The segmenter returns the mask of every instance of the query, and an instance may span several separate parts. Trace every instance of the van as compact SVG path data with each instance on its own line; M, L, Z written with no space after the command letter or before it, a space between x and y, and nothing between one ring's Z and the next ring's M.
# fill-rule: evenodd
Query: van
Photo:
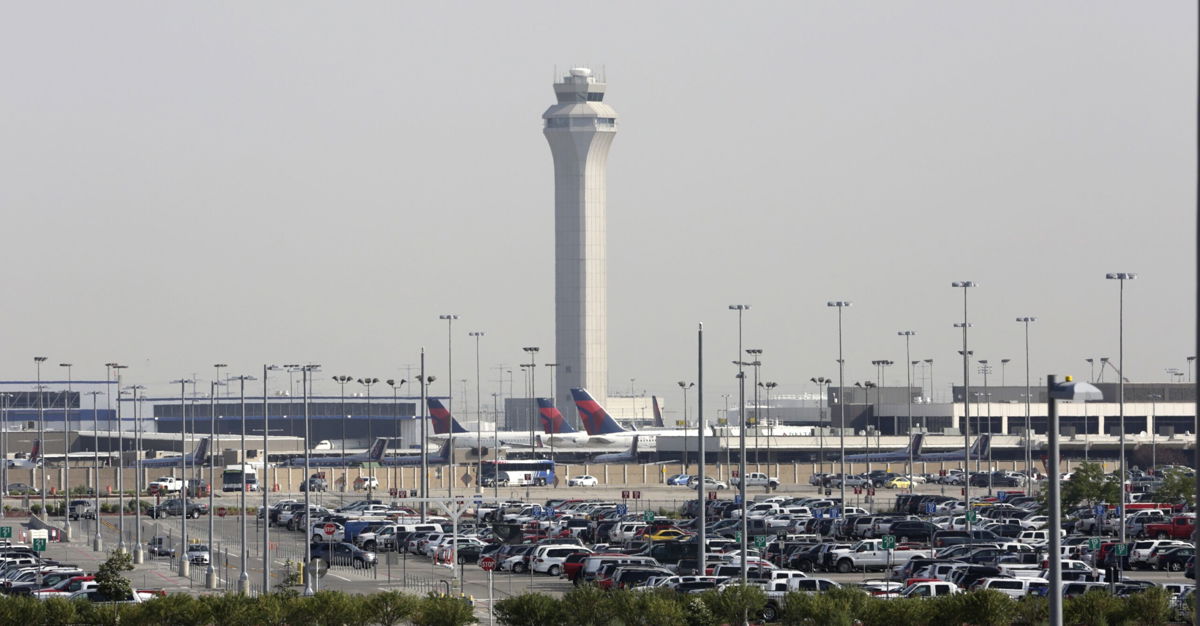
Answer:
M1049 581L1043 578L1027 577L1020 578L985 578L978 581L972 588L977 590L988 589L998 591L1015 599L1019 599L1032 593L1036 593L1048 587Z
M1033 545L1043 545L1048 544L1050 531L1046 529L1040 530L1027 530L1021 532L1017 539L1018 542ZM1060 530L1060 536L1065 538L1066 534L1065 530Z
M586 582L594 580L598 572L601 567L608 564L653 565L658 565L657 561L650 557L627 555L606 554L604 555L594 555L584 560L584 564L581 570L581 579Z

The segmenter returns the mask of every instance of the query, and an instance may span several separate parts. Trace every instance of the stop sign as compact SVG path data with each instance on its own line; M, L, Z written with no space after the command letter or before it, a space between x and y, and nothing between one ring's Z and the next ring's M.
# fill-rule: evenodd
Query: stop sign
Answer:
M335 524L332 523L328 523L323 526L323 530L325 534L330 536L334 534L337 528Z
M496 568L497 562L495 558L487 556L480 559L479 564L481 568L485 571L491 571Z
M227 509L224 507L219 507L217 511L217 514L221 517L225 517L227 514Z

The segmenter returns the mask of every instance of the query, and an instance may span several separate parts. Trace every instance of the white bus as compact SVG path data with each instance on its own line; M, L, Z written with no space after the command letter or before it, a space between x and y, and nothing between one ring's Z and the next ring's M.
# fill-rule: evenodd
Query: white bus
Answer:
M239 492L244 490L251 491L259 491L259 486L257 472L253 466L249 465L228 465L224 470L222 476L222 490L225 492Z

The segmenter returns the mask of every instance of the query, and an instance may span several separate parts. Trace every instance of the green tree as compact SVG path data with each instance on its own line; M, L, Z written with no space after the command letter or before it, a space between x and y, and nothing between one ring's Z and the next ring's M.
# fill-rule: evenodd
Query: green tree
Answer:
M128 579L123 576L122 572L133 570L132 557L128 552L123 552L118 550L111 553L108 559L101 564L95 574L95 581L100 592L109 598L122 599L129 597L132 593L132 588Z
M713 590L703 593L702 597L712 613L718 620L724 623L741 623L744 616L755 620L766 603L767 599L765 594L761 588L751 585L730 585L721 590Z
M1194 478L1182 471L1174 470L1163 473L1163 482L1156 492L1156 501L1169 502L1173 503L1184 502L1190 506L1195 504L1195 489Z
M371 595L366 601L366 610L369 622L383 626L395 626L409 619L417 610L421 600L415 596L394 591L390 591Z
M472 607L462 598L437 594L431 594L422 600L418 609L411 619L414 626L463 626L477 622Z
M1128 623L1140 626L1162 626L1171 621L1172 615L1171 594L1161 587L1154 587L1139 593L1133 594L1124 599L1124 616Z
M573 623L579 626L606 626L613 621L613 605L612 596L592 583L585 583L570 590L562 597L563 613L572 616Z
M560 601L547 595L538 593L528 593L507 598L497 602L494 609L496 617L501 624L512 626L541 626L545 624L565 623L570 620L562 613Z
M1105 475L1100 464L1084 462L1078 465L1072 473L1071 478L1062 486L1061 497L1063 509L1068 510L1084 503L1094 504L1103 502L1112 503L1119 501L1120 493L1118 482L1114 476ZM1043 504L1046 491L1042 491Z

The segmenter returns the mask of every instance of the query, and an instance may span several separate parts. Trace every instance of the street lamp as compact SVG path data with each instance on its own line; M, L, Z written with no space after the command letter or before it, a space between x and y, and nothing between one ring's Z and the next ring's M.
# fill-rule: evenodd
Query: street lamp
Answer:
M426 523L428 507L426 500L429 496L427 433L428 416L426 416L428 387L436 380L436 376L425 374L425 352L423 347L420 353L420 373L416 379L421 385L420 425L421 488L421 499L420 508L421 522ZM451 457L454 450L449 450Z
M346 384L353 381L353 377L345 375L335 375L331 379L340 386L341 421L342 433L341 441L343 458L347 457L347 423L350 417L346 412L345 403L346 399L345 388ZM341 486L340 491L344 492L348 481L348 469L344 463L342 469Z
M140 496L142 492L141 480L142 472L135 461L135 497L134 501L135 505L134 512L135 535L133 555L134 564L144 564L144 556L141 531L141 509ZM141 455L141 442L140 438L141 420L138 392L145 389L145 385L132 385L128 388L132 393L132 398L134 407L135 439L135 459L140 459Z
M394 430L393 453L394 457L397 453L398 443L400 439L400 422L398 398L398 393L400 389L407 381L405 378L398 381L394 379L389 379L385 382L392 388L393 394L393 412Z
M70 522L69 508L70 496L70 475L69 452L70 411L69 404L72 391L72 363L60 363L60 367L67 368L67 390L63 400L64 426L63 440L64 444L63 481L63 503L64 529L66 541L70 542L74 536Z
M963 340L962 354L963 372L963 397L964 413L963 417L964 431L964 462L963 466L964 486L964 500L966 504L967 531L971 532L972 522L971 518L970 475L969 467L970 445L970 413L969 364L970 352L968 346L968 330L971 325L968 320L968 293L970 288L978 287L978 283L971 281L956 281L952 283L952 288L961 288L963 292L963 321L954 325L961 328Z
M840 416L839 443L841 457L840 464L840 478L841 488L839 510L839 518L844 520L846 503L845 431L844 363L843 342L843 310L853 304L848 301L828 301L826 306L836 308L838 316L838 354L839 376L838 380L839 388L838 396Z
M180 480L184 483L181 498L183 505L183 510L186 514L186 479L187 473L186 460L188 456L186 446L186 385L194 381L190 379L178 379L170 382L180 386L181 430ZM190 576L190 562L186 554L186 548L188 544L187 525L186 521L188 516L182 513L181 520L179 576L187 578ZM122 530L121 546L119 550L124 551L123 543L124 539ZM120 376L118 371L118 390ZM120 402L118 398L118 412L120 407ZM114 368L120 368L114 364Z
M98 552L103 552L103 541L100 532L99 514L100 508L99 470L99 432L97 398L102 392L92 391L87 394L92 396L93 416L93 486L94 507L97 514L95 520L95 534L93 538L93 551ZM5 437L7 433L7 412L3 417L3 424ZM7 485L7 466L5 462L4 484ZM7 447L7 439L5 439L4 450L6 457Z
M124 522L125 516L123 479L124 469L124 444L123 427L121 421L121 403L120 394L122 373L120 371L129 367L115 362L109 365L115 372L117 393L116 414L118 449L117 479L118 495L118 521L119 537L117 550L121 552L127 552L125 540L125 529ZM181 391L181 403L183 397Z
M1120 515L1121 519L1120 528L1120 543L1126 543L1126 530L1125 526L1127 497L1125 483L1127 479L1125 429L1125 421L1124 390L1126 377L1123 360L1124 348L1123 322L1124 318L1124 282L1138 278L1136 273L1119 272L1106 274L1106 280L1117 280L1119 285L1119 345L1118 368L1118 393L1120 438L1120 477L1119 481L1121 497Z
M249 574L247 569L248 551L246 509L246 495L247 489L246 472L247 464L246 425L245 382L258 380L254 377L246 375L233 376L233 380L239 381L239 392L241 419L241 434L240 445L241 449L240 522L240 558L241 568L237 584L238 594L249 595ZM306 527L305 534L311 534L310 530ZM310 524L310 520L306 519L306 524Z
M476 447L478 452L477 457L477 468L475 480L476 490L476 494L481 493L480 479L482 476L482 467L483 449L481 443L481 429L483 410L482 412L481 395L480 354L480 344L481 338L486 335L484 331L471 331L467 335L474 338L475 342L476 382L475 380L476 396L476 425L477 443ZM497 423L493 425L494 430L499 427ZM553 383L551 388L553 392Z
M738 321L738 359L734 362L738 367L737 377L739 399L738 403L739 421L739 479L740 515L739 519L740 531L739 551L744 556L741 560L741 585L747 585L748 575L747 543L747 505L745 472L746 474L746 457L745 386L744 363L741 359L743 347L743 315L751 306L747 304L735 304L727 306L729 310L737 311Z
M820 377L813 377L809 380L818 386L819 413L818 414L818 457L819 473L824 473L824 445L823 441L824 425L824 402L827 395L827 388L833 382L831 378L822 376Z
M695 382L687 383L683 381L676 382L683 392L683 407L684 405L683 415L684 448L683 453L683 473L688 474L688 445L687 440L688 408L688 391L695 386Z
M1033 491L1037 483L1033 479L1033 472L1031 440L1032 433L1031 424L1031 414L1030 410L1031 402L1030 373L1029 326L1031 322L1036 322L1038 318L1029 316L1015 318L1017 322L1024 324L1025 346L1025 371L1026 375L1025 414L1025 456L1027 483ZM1094 369L1091 379L1094 383ZM1091 363L1093 359L1086 359Z
M262 494L263 528L262 547L262 588L264 594L270 589L270 551L269 488L261 488ZM263 481L267 480L267 467L269 460L269 412L268 389L268 375L270 371L276 371L282 369L280 366L263 364L263 450L262 457ZM210 478L209 488L210 498L209 516L211 520L211 506L212 482ZM211 542L208 548L212 549ZM202 458L196 460L202 462ZM214 560L210 558L210 563Z
M459 319L459 315L455 314L442 314L437 317L447 323L447 363L448 373L447 377L448 385L448 396L447 409L452 415L453 411L453 377L452 360L453 356L452 345L452 331L453 321ZM453 448L451 444L451 451L450 458L452 464L453 462ZM451 428L451 441L453 436L453 428Z
M772 462L771 445L771 439L773 428L770 417L771 405L771 394L773 389L777 387L778 383L771 381L758 383L758 386L765 389L767 396L766 402L767 414L767 433L766 437L767 445L767 462L769 468ZM770 475L770 470L768 469L768 475Z
M744 351L751 356L752 360L747 364L754 368L754 380L753 384L754 396L754 415L752 419L755 433L755 439L754 460L757 472L760 461L759 441L758 441L760 426L760 412L758 394L759 367L761 366L761 359L762 349L751 348Z
M311 497L311 432L309 399L310 395L310 381L313 373L321 368L319 364L307 364L301 366L304 421L304 438L303 442L304 450L304 514L305 534L309 535L312 522ZM305 551L305 558L303 567L305 588L301 595L308 597L314 596L317 588L316 571L312 564L311 540L307 535L304 541Z
M934 395L935 391L933 372L934 359L929 358L924 360L924 363L928 366L929 374L929 386L930 394L929 398L930 402L936 402Z
M366 391L366 404L368 439L368 450L374 446L375 440L373 433L373 429L371 405L371 387L375 384L379 383L381 379L370 377L360 378L356 381L365 387ZM367 489L368 500L373 499L374 468L368 468L368 474ZM450 441L452 447L453 427L450 430Z
M535 405L536 403L536 370L535 366L537 353L539 352L539 347L535 346L527 346L522 349L529 354L530 360L530 366L531 382L530 391ZM529 439L531 451L535 448L534 419L531 411L529 422Z
M210 447L212 451L208 465L208 479L209 489L208 544L210 551L210 558L206 568L205 577L205 587L214 590L217 586L217 578L214 559L211 553L215 546L214 539L215 512L214 503L215 463L217 453L220 449L217 444L216 433L216 391L218 386L226 384L219 378L219 369L227 366L223 364L217 364L218 377L210 383ZM205 460L197 458L197 463Z
M48 357L35 355L34 360L37 373L35 391L37 395L38 443L42 447L43 453L41 459L33 459L35 469L39 460L41 464L41 482L40 486L41 514L43 518L48 519L48 513L46 501L46 493L47 489L46 472L48 465L44 460L45 456L44 451L46 447L44 420L44 394L41 381L41 365Z
M904 337L906 349L906 360L911 364L907 369L907 388L906 392L907 402L907 433L910 439L908 459L906 470L909 483L909 492L913 493L913 482L912 478L913 464L913 448L911 444L913 433L912 408L912 397L911 390L913 367L921 361L911 361L910 341L917 333L911 330L897 331L897 335Z
M992 367L987 359L983 359L978 361L980 365L978 371L983 376L984 384L984 390L981 394L985 397L987 415L986 419L987 427L987 432L990 436L993 432L991 409L990 403L989 376L992 371ZM992 467L992 448L989 444L987 452L988 456L988 495L991 496L993 488Z
M869 381L863 382L855 382L854 386L864 390L864 404L873 414L875 411L871 406L869 390L873 388L876 389L877 398L879 394L876 383ZM866 443L866 448L869 453L870 444L870 437L872 429L868 419L864 432L867 432ZM872 469L871 455L866 456L866 470L869 477L871 473Z
M1095 358L1085 358L1084 360L1089 364L1090 370L1090 374L1089 383L1095 383ZM1017 318L1017 321L1022 321L1022 318Z

